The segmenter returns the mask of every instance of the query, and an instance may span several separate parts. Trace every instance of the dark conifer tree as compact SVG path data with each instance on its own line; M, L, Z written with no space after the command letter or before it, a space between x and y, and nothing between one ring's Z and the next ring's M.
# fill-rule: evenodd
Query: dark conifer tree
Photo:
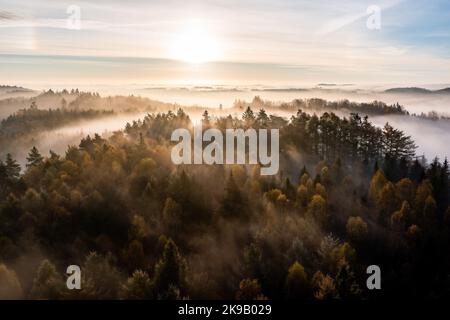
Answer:
M7 176L11 179L14 179L19 178L21 169L20 165L18 164L16 160L13 159L11 154L9 152L6 157L6 164L5 162Z
M33 147L29 153L27 159L28 162L26 166L29 167L37 166L41 164L43 162L43 158L36 147L34 145Z

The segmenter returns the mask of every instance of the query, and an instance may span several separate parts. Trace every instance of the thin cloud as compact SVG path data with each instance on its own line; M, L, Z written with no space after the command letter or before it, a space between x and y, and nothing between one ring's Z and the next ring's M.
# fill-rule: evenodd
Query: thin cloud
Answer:
M0 10L0 21L5 20L15 20L19 18L13 13L8 11L2 10Z

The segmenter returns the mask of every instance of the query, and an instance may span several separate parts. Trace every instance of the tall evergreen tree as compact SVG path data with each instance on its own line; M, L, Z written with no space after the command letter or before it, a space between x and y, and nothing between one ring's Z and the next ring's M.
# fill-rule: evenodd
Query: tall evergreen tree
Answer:
M33 298L38 299L55 299L62 298L62 293L65 288L63 280L56 270L55 266L47 260L44 260L39 267L35 278L33 282L33 286L31 290L31 294Z
M44 158L41 155L38 150L34 145L33 147L29 153L27 158L26 158L28 162L26 166L29 167L37 166L41 164L42 163Z
M386 123L383 129L383 150L386 158L399 159L403 157L407 159L411 159L415 154L415 150L417 147L414 143L410 136L405 135L403 131L394 128L388 123Z
M248 126L254 125L253 124L255 120L256 119L254 114L249 105L244 113L243 112L242 118Z
M9 178L18 178L20 175L21 168L17 161L13 159L11 154L9 152L6 157L6 161L5 163L6 169L6 173Z
M173 289L178 290L182 294L186 294L187 286L187 266L186 262L179 252L178 247L170 238L165 244L162 258L160 259L155 268L154 285L155 292L158 297L164 299L169 298L170 294L169 294Z

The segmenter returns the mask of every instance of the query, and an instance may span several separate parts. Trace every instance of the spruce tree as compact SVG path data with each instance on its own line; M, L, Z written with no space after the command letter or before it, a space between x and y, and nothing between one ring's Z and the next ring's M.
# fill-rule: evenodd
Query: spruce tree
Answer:
M154 286L156 295L160 298L169 298L171 291L176 290L183 294L186 293L187 285L187 266L186 262L179 252L178 248L174 242L169 238L164 247L163 256L156 265L154 279Z
M29 153L27 159L28 162L26 166L29 168L30 167L37 166L42 163L44 158L41 155L38 150L34 145L33 147Z
M6 164L5 162L6 173L9 179L10 178L18 178L20 175L21 168L17 161L13 159L10 153L8 153L6 157Z

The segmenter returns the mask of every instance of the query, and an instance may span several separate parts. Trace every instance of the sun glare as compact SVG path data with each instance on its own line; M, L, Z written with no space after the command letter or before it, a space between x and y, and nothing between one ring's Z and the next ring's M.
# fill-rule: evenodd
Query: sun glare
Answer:
M171 53L172 58L193 64L199 64L219 59L220 55L219 44L213 35L209 32L207 27L199 23L190 23L180 31L175 38L172 44Z

